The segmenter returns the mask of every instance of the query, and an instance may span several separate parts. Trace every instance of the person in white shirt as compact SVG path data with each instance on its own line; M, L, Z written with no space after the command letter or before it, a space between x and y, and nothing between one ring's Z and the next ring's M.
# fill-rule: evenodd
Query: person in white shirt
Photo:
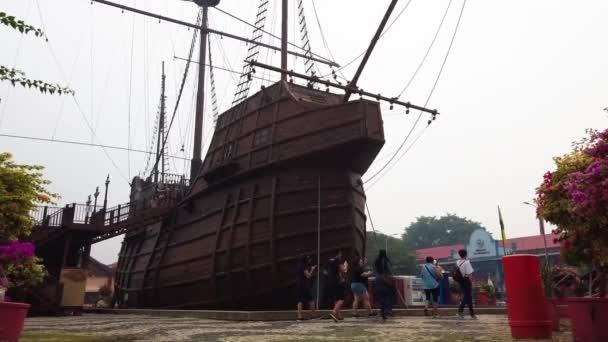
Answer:
M470 262L467 258L467 251L464 249L458 251L461 260L456 261L456 264L459 269L462 276L462 280L460 283L462 298L458 311L458 315L460 318L464 318L464 313L463 315L465 304L469 309L471 318L476 319L473 307L472 300L472 283L471 278L474 270Z

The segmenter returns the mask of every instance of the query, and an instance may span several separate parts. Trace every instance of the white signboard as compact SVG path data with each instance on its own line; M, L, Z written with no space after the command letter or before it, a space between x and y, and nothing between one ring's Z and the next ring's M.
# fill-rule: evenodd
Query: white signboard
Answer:
M489 257L493 257L497 256L496 244L495 241L488 232L483 229L478 229L471 234L469 242L467 246L468 257L472 259L479 258Z

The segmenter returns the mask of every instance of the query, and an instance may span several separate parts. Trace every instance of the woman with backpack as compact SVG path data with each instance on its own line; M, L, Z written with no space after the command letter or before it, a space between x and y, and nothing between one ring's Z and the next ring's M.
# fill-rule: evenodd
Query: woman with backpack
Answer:
M477 318L474 312L472 301L472 283L471 278L474 270L470 262L467 258L467 251L464 249L457 251L461 259L456 261L456 267L453 273L453 279L460 284L462 299L458 311L458 317L462 319L464 318L464 313L463 315L465 304L469 308L471 319L477 319Z
M440 282L443 276L441 267L437 266L436 262L432 256L428 256L426 259L426 264L421 265L421 276L423 280L423 286L426 299L424 313L427 317L429 302L432 300L433 305L432 314L433 319L438 317L439 298L440 292Z

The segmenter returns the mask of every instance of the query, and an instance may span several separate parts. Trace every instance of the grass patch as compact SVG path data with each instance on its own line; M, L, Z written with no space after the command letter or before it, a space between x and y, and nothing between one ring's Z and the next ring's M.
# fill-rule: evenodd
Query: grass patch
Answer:
M27 332L21 335L20 341L23 342L111 342L129 342L134 340L130 338L114 336L110 337L101 337L89 336L75 335L56 333L42 333L38 332L34 333L27 333Z

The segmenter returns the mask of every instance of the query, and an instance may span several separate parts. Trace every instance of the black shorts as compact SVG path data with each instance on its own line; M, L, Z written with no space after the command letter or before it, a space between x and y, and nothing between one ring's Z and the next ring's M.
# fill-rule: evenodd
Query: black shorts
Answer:
M298 288L298 303L309 303L313 301L313 298L311 289L306 287L300 287L302 288Z
M439 303L439 299L440 291L439 287L432 289L424 289L426 300L429 301L431 300L431 296L432 294L433 302L434 303Z

